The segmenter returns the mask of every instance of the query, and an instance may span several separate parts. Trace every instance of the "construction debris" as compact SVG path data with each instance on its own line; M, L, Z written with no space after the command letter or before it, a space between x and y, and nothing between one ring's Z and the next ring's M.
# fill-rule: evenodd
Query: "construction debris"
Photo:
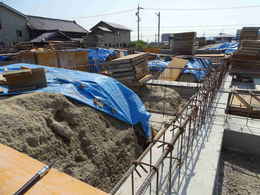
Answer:
M177 33L173 34L171 46L172 50L172 52L176 54L177 55L193 55L194 51L194 45L196 41L196 32L187 32L185 33Z
M135 131L132 126L117 120L103 113L96 111L89 107L72 103L62 95L49 94L45 93L35 93L33 94L21 95L0 101L0 143L9 146L34 158L47 164L51 163L55 161L54 167L72 176L107 192L114 186L130 166L132 161L136 159L143 151L142 147L138 144L140 137L134 134L141 131Z

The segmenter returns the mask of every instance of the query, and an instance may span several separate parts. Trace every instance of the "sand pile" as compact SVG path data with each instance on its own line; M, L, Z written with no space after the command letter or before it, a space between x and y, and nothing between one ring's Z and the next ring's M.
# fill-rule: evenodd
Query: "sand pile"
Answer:
M181 97L178 92L177 92L173 89L168 87L158 86L146 86L142 88L137 92L144 103L147 110L155 111L159 111L164 113L166 112L174 114L178 109L181 104L184 103L183 99Z
M88 106L74 104L62 95L58 95L42 93L36 93L32 94L22 95L0 101L0 143L7 145L31 156L45 163L49 163L57 161L54 167L105 191L109 191L121 177L129 167L132 161L142 152L142 148L139 146L137 137L133 129L128 125L102 113L98 112Z

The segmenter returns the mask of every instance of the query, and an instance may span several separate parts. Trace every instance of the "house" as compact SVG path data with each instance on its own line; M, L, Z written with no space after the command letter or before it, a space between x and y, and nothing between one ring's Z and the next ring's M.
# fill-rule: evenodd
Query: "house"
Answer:
M90 38L89 38L85 41L91 40L95 40L95 39L91 37L96 37L97 43L99 43L99 47L103 45L105 47L116 47L120 48L124 47L128 47L128 46L130 42L130 36L131 30L128 28L122 25L108 22L101 21L92 28L91 29L91 33L89 34Z
M16 10L5 4L1 2L0 3L0 48L7 47L8 47L17 42L25 41L29 40L29 35L27 25L27 16Z
M59 31L63 33L68 37L77 39L78 38L82 38L87 35L88 31L82 27L74 21L49 18L36 16L27 16L28 23L27 24L29 31L29 35L31 40L39 36L44 33L56 31Z
M165 33L161 35L161 41L165 43L169 44L170 40L171 36L172 38L173 33Z
M40 36L45 33L62 32L59 33L59 37L63 34L67 37L73 39L77 39L75 40L81 39L87 35L89 32L74 21L70 20L65 20L50 18L35 16L29 16L22 13L5 4L0 2L0 47L8 47L18 42L22 42L31 40L36 38ZM45 35L43 36L49 36L50 34Z

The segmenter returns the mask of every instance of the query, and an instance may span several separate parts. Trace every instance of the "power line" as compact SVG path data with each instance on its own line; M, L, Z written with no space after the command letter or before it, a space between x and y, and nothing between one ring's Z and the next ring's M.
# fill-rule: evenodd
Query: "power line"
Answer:
M161 28L205 28L220 27L233 27L248 26L260 26L260 24L228 24L226 25L201 25L185 26L161 26ZM143 26L143 28L144 28L148 29L147 28L153 29L156 27L152 26Z
M194 8L190 9L182 8L178 8L174 9L170 8L144 8L145 10L160 11L209 11L222 10L226 10L243 9L256 8L260 8L260 5L253 5L249 6L245 6L231 7L214 8Z
M77 19L85 19L90 18L101 17L106 16L117 15L127 13L133 12L135 9L127 9L129 10L124 10L120 11L107 13L103 14L94 15L90 16L75 17L73 18Z

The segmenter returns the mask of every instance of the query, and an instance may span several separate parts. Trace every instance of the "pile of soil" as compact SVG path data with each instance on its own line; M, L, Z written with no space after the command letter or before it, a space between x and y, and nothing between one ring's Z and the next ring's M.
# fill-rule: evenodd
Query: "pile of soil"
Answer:
M138 91L139 96L142 100L147 110L165 113L175 114L180 106L180 105L184 103L184 101L181 97L177 91L171 88L162 86L145 86Z
M84 105L79 105L70 101L62 95L49 94L45 93L35 93L33 94L21 95L0 101L0 143L7 145L40 161L46 163L56 162L54 167L74 177L103 190L109 192L130 166L132 161L134 160L142 153L143 149L139 144L139 140L135 130L129 125Z
M219 194L224 195L255 195L260 194L260 156L256 156L228 150L223 150L222 154L219 177Z

